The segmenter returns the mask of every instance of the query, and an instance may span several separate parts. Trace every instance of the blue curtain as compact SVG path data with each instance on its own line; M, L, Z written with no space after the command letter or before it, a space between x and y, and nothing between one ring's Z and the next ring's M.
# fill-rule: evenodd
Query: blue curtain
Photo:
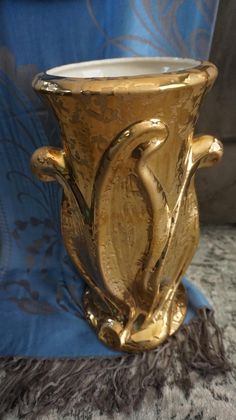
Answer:
M31 81L36 73L58 65L87 60L126 56L178 56L208 59L218 4L217 0L23 0L1 0L0 5L0 217L0 241L1 245L0 268L0 355L30 355L37 348L41 348L41 355L45 355L43 337L48 336L48 345L60 347L61 337L69 343L78 327L77 321L80 316L79 303L83 286L65 251L60 234L59 212L61 191L55 183L44 184L35 179L31 173L29 165L30 156L36 148L48 144L59 147L60 139L58 127L53 115L31 89Z

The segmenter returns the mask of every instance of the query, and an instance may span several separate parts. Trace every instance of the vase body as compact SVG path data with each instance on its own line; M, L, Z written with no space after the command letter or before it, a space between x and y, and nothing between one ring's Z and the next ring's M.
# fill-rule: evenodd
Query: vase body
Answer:
M84 299L85 312L89 321L96 330L100 339L113 348L129 351L142 351L154 348L161 343L180 326L185 317L187 304L181 280L197 246L199 233L197 203L194 186L194 174L199 167L211 165L221 157L222 149L220 142L211 136L194 137L193 132L203 96L211 86L217 74L215 67L211 63L189 60L142 58L134 59L106 60L57 68L36 77L33 83L34 88L47 98L60 122L63 150L48 147L37 149L32 158L32 170L44 181L57 180L64 188L61 216L63 238L69 254L88 286Z

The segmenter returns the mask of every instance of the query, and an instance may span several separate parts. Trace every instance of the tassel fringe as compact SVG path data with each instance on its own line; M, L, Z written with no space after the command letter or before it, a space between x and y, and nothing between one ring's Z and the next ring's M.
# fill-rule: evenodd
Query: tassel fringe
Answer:
M124 412L129 413L140 405L148 388L152 387L156 389L157 398L161 398L162 388L166 382L179 385L187 395L191 391L192 382L190 373L194 371L205 377L210 378L215 374L226 372L231 368L225 354L221 331L215 322L213 312L206 309L201 309L197 317L188 325L183 326L178 332L165 343L153 351L140 354L125 354L121 357L106 358L60 359L49 360L12 357L0 358L0 418L11 410L15 410L18 417L30 420L46 414L53 409L57 409L62 415L72 410L79 411L88 404L104 413Z

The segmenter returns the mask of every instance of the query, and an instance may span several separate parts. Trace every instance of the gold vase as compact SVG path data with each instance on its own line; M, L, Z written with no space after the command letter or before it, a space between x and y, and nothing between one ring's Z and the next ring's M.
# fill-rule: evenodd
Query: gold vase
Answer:
M164 58L125 58L90 62L58 67L36 77L33 82L34 89L47 97L60 123L63 149L44 147L34 151L31 162L33 171L43 181L57 180L64 189L61 217L61 224L64 241L69 254L88 286L84 296L84 308L88 320L104 343L116 349L133 352L143 351L155 348L178 329L185 317L187 305L186 296L181 280L197 246L199 234L198 210L194 184L194 176L197 168L214 164L222 156L222 144L210 135L194 137L193 132L201 101L216 77L217 71L213 64L189 59Z

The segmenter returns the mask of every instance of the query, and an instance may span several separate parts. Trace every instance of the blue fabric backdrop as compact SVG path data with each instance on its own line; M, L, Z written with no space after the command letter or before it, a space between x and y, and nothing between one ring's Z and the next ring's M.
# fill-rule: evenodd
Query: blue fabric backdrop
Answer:
M0 240L1 244L0 273L0 355L41 356L45 357L113 354L95 339L95 335L80 318L80 297L84 286L66 254L60 234L59 208L61 191L55 183L43 184L32 176L29 165L30 156L37 147L48 144L56 146L60 145L59 130L54 117L32 90L31 82L34 75L51 67L84 60L126 56L180 56L204 59L208 57L218 4L216 0L49 0L1 0L0 5L0 171Z

